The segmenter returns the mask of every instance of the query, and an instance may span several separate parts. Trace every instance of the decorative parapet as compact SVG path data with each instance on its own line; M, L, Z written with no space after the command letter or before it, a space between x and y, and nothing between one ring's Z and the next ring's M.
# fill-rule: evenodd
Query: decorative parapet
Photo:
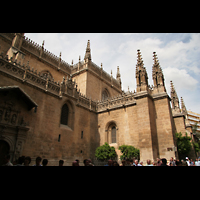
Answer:
M27 37L23 36L22 48L30 52L39 58L42 59L51 64L59 70L60 69L64 70L65 71L69 74L71 73L70 64L69 64L63 60L59 57L48 51L47 49L43 48L43 44L42 46L31 40ZM42 50L42 54L41 52Z
M90 60L88 64L83 61L80 61L74 65L73 64L72 72L71 70L72 74L73 75L80 72L85 69L90 70L97 75L97 76L111 84L111 85L116 87L117 88L121 90L121 86L119 81L118 81L114 78L101 68L93 62L91 61Z
M103 112L104 112L116 109L122 107L120 108L124 108L127 107L131 105L135 105L136 103L136 101L134 97L135 95L136 94L131 92L129 93L123 94L119 96L112 98L107 99L106 101L102 101L97 103L97 111L98 113Z
M43 75L32 67L32 69L29 65L28 61L26 65L21 65L20 62L18 64L17 60L8 59L8 56L3 56L3 51L0 55L0 73L2 73L20 82L22 82L45 92L58 98L62 98L62 96L68 96L72 98L77 102L77 106L80 106L85 108L91 111L96 112L96 107L97 103L88 98L83 95L78 91L77 90L77 86L75 82L73 81L71 76L65 80L64 76L62 82L58 81L59 82L54 82L54 79L52 78L48 75Z

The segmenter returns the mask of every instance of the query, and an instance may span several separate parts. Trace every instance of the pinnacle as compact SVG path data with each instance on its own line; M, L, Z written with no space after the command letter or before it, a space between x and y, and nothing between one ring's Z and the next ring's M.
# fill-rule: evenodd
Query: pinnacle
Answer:
M84 59L85 59L89 58L87 59L91 60L91 53L90 44L90 40L88 40L87 44L86 51Z

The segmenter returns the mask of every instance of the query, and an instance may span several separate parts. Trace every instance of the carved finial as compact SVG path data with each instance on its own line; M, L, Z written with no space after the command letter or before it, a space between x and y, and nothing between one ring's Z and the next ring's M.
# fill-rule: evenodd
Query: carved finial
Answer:
M61 61L61 54L62 56L61 51L59 57Z
M176 91L172 82L173 81L170 81L171 91L171 97L172 101L171 99L172 107L172 109L174 109L178 111L180 111L179 102L179 101Z
M44 41L43 39L42 48L44 48L45 39Z
M79 63L81 60L81 56L79 54Z
M72 66L73 64L73 58L71 64Z
M138 52L137 55L137 66L139 67L139 71L141 67L144 67L143 61L141 55L140 49L138 49L137 52Z
M101 62L101 69L103 69L102 64Z
M112 69L111 71L111 77L112 75Z
M87 59L91 60L91 53L90 44L90 40L88 40L87 47L86 46L86 51L84 59L86 60Z
M116 79L117 79L121 77L119 69L119 66L117 66L117 72Z
M181 98L181 108L182 112L186 112L187 114L187 110L182 97Z

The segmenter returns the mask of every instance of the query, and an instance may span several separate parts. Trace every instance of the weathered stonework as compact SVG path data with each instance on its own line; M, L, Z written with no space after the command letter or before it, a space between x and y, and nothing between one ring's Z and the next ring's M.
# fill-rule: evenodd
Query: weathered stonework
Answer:
M61 55L58 57L44 49L44 42L41 46L26 38L23 33L0 33L0 40L1 51L0 58L0 141L4 141L0 145L7 145L13 160L22 155L31 156L34 164L36 156L40 156L49 160L49 165L58 165L58 160L63 159L66 165L71 165L72 160L79 159L81 164L85 158L94 159L95 149L106 142L115 147L119 158L120 154L118 147L123 144L132 145L140 149L140 157L145 163L147 159L155 160L158 156L168 158L177 156L175 149L176 149L175 132L189 130L189 125L185 121L187 113L185 106L180 110L176 95L173 88L170 98L166 92L164 81L164 77L155 52L153 56L154 58L153 73L154 87L148 86L148 76L142 60L140 51L138 49L138 59L136 67L136 79L137 85L136 92L123 92L121 89L121 77L118 66L116 79L103 70L103 66L99 67L92 61L90 49L90 41L88 41L84 60L79 59L78 63L70 65L61 59ZM67 124L61 124L61 118L62 108L66 103L68 110L68 119ZM170 101L172 97L172 110L170 106Z

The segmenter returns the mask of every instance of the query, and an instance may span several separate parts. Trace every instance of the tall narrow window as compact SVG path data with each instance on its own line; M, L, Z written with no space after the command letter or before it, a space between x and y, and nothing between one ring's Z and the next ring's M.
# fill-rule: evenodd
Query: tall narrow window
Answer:
M83 139L83 131L81 131L81 139Z
M58 142L60 142L61 136L61 134L59 134L58 138Z
M66 125L68 125L68 121L69 109L67 105L68 104L64 104L62 108L61 115L61 124Z
M112 143L116 143L116 128L117 127L113 126L111 132L111 141Z

